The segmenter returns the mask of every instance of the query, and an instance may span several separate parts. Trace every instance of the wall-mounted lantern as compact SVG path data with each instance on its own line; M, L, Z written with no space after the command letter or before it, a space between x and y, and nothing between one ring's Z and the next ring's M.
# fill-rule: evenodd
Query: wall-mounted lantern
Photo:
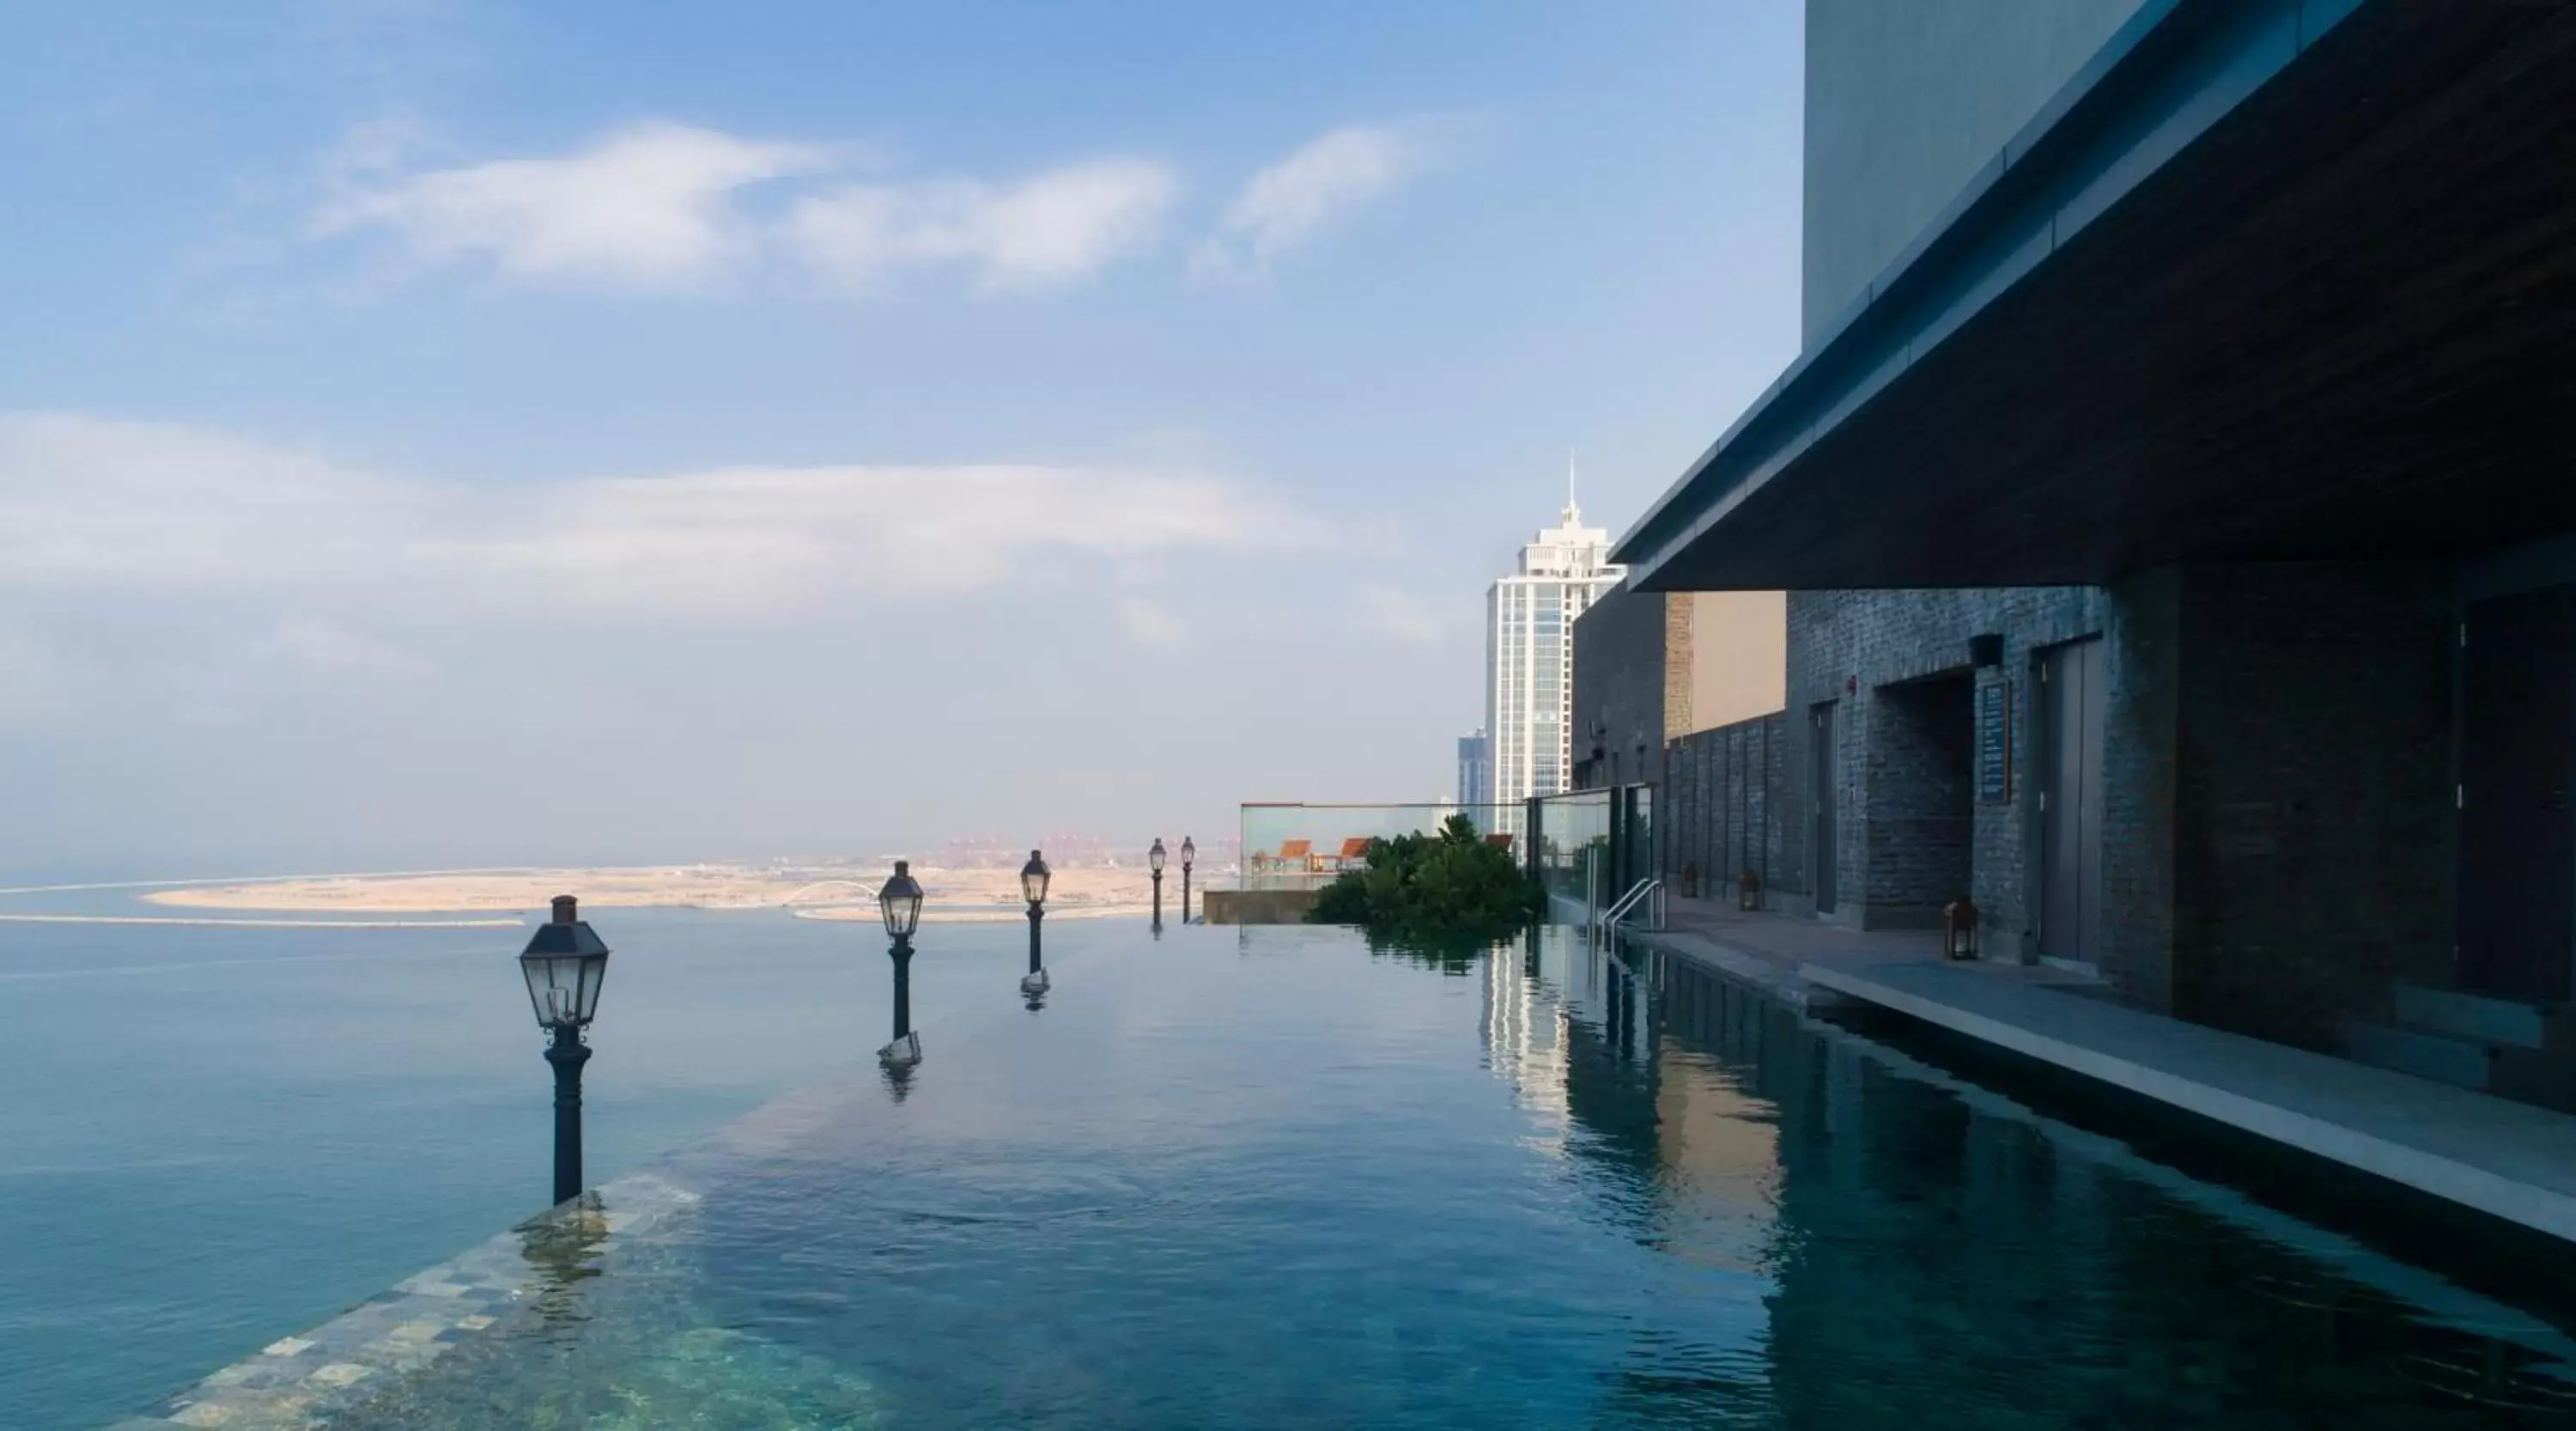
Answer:
M1972 960L1978 958L1978 911L1970 900L1961 898L1945 905L1942 912L1943 952L1951 960Z

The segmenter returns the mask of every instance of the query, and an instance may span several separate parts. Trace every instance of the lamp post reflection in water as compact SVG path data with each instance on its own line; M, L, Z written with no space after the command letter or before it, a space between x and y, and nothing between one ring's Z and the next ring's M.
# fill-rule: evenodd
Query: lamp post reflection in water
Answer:
M552 1040L544 1055L555 1073L555 1133L553 1203L570 1201L583 1190L580 1074L592 1052L586 1045L586 1030L594 1017L610 951L586 922L578 919L576 898L568 895L553 898L550 922L539 926L518 958L537 1020Z
M589 1321L579 1293L579 1284L602 1275L599 1255L610 1234L603 1205L597 1193L584 1193L521 1229L523 1259L536 1271L536 1310L541 1321L549 1326L576 1325Z
M909 873L907 861L899 860L878 895L883 922L890 941L888 953L893 966L893 1040L879 1052L880 1061L890 1068L907 1067L921 1060L920 1042L909 1026L909 967L913 953L911 940L918 926L923 900L922 888Z
M1041 926L1051 873L1039 850L1033 849L1020 874L1029 925L1028 956L1028 971L1021 983L1021 992L1032 999L1031 1008L1039 1007L1036 1000L1048 990L1050 982L1043 966L1041 944Z
M1159 836L1154 839L1148 853L1148 858L1152 887L1152 925L1158 933L1162 923L1161 882L1168 857L1163 843Z

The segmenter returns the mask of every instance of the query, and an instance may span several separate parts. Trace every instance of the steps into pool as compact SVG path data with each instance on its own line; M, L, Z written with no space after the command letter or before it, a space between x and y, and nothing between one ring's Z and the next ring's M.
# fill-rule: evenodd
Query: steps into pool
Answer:
M2566 1006L2414 985L2400 985L2395 992L2392 1024L2354 1022L2347 1030L2349 1055L2363 1064L2564 1111L2576 1111L2576 1022L2571 1022Z

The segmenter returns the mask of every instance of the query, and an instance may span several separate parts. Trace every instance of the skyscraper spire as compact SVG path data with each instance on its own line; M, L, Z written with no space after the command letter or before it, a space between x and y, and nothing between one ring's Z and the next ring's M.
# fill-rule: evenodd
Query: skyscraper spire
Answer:
M1579 525L1579 508L1576 500L1575 479L1575 454L1573 449L1569 448L1567 467L1567 500L1563 515L1565 525L1571 527Z

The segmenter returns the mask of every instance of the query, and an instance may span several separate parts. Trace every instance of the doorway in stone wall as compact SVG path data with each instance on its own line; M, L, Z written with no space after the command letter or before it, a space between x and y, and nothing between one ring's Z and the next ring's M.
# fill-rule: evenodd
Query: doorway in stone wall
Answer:
M2101 940L2103 764L2107 673L2104 643L2092 638L2039 652L2033 718L2036 840L2040 953L2045 956L2088 965L2098 964Z
M1942 905L1969 896L1973 862L1974 782L1974 676L1964 670L1876 688L1869 724L1867 904L1871 923L1889 926L1937 924Z
M1830 915L1837 910L1839 846L1837 827L1837 789L1840 765L1836 743L1836 703L1824 702L1811 707L1808 746L1807 798L1808 808L1808 861L1816 915Z

